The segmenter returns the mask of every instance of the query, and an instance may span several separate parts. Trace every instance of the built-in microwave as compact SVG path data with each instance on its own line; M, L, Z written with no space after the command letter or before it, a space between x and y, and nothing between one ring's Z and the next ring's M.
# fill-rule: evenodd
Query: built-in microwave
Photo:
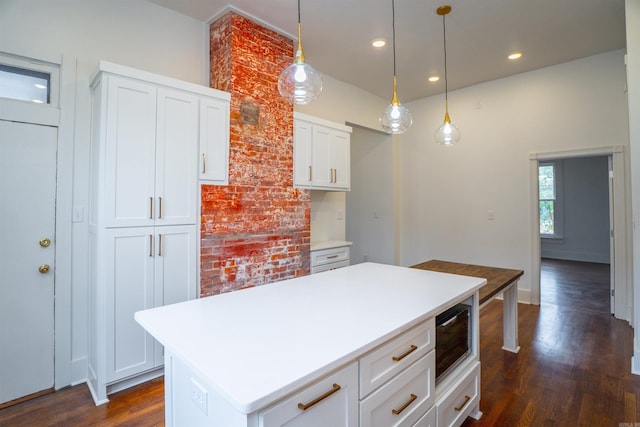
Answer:
M472 329L471 321L472 317L471 314L472 306L465 304L458 304L436 316L436 384L441 380L467 357L471 354L472 349L471 334Z

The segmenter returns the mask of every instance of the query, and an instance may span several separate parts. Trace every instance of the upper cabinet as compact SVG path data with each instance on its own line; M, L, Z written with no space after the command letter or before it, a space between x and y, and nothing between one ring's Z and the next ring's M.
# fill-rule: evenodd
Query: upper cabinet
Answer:
M105 170L100 176L104 178L105 216L101 222L108 227L191 224L197 222L198 188L194 184L199 178L217 184L227 184L229 132L229 93L101 61L99 70L93 82L95 102L94 121L99 128L94 130L97 151L93 151L94 165L104 161Z
M199 176L201 181L206 184L223 185L228 185L229 145L229 101L227 100L209 98L201 100L200 109L200 159Z
M338 191L350 191L350 135L353 128L300 113L294 113L294 187Z

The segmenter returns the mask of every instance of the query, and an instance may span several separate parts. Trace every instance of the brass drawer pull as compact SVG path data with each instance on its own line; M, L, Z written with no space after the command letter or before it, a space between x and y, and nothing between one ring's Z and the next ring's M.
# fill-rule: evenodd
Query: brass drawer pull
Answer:
M323 400L327 398L341 389L340 385L334 383L331 390L316 398L310 402L306 404L302 403L298 403L298 408L304 411L308 409Z
M406 357L417 349L418 347L414 345L411 345L410 349L406 352L399 356L393 356L392 359L394 361L399 361Z
M467 395L465 395L465 399L463 403L459 406L454 408L456 412L457 411L461 411L466 405L469 401L470 401L471 397Z
M153 197L149 197L149 208L150 206L149 215L149 219L153 219Z
M153 257L153 236L151 233L149 236L149 257Z
M325 258L330 259L334 259L338 257L340 255L330 255L332 256L328 256Z
M206 153L202 153L202 173L205 174L206 172Z
M162 256L162 246L163 236L162 234L158 234L158 256Z
M418 398L417 397L416 395L412 393L410 396L410 399L405 403L398 409L392 409L392 413L395 415L398 415L403 411Z

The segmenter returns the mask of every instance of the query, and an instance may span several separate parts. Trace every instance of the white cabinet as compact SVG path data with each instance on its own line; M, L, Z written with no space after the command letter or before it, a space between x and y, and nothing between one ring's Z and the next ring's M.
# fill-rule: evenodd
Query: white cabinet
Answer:
M299 113L294 113L294 186L302 188L342 191L350 191L350 134L352 129L346 126Z
M163 362L162 347L135 322L133 313L144 309L194 299L196 291L193 285L195 281L196 249L196 230L191 226L150 227L116 228L105 230L106 251L105 266L106 307L114 308L106 311L105 341L108 348L113 349L107 353L106 364L106 381L110 383L161 366Z
M200 161L199 174L200 179L204 184L223 185L228 184L229 148L229 102L217 99L202 99L200 107L200 150L199 163Z
M259 413L259 427L279 427L283 426L292 427L358 427L358 371L356 362L351 365L308 387L277 404Z
M410 427L418 423L425 413L433 407L435 402L435 351L434 318L430 319L395 338L368 354L360 358L360 427L386 427L397 426Z
M348 266L350 263L350 248L351 242L341 241L329 241L325 242L311 243L310 260L310 264L311 274L322 272Z
M195 298L197 293L199 197L199 147L202 143L210 152L221 151L228 142L228 125L223 122L228 116L229 95L216 90L102 61L92 81L92 119L90 205L89 212L89 302L90 317L89 385L96 403L106 402L108 391L114 391L161 373L163 362L162 347L135 322L133 314L137 311ZM215 175L216 179L224 180L223 175Z
M198 145L198 97L191 94L117 76L107 76L102 83L106 92L104 121L105 155L105 210L104 224L108 227L147 226L157 223L165 225L190 224L195 222L197 215L197 188L193 183L196 174L197 160L195 155Z

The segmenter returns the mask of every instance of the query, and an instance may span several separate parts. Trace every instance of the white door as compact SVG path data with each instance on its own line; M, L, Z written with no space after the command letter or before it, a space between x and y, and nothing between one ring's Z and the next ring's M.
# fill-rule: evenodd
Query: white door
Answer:
M613 159L611 155L608 158L608 164L609 178L608 182L609 186L609 218L610 240L609 242L610 246L610 312L616 316L615 297L615 262L614 264L615 256L614 223L614 184Z
M0 404L54 387L54 265L57 128L38 125L0 120Z

